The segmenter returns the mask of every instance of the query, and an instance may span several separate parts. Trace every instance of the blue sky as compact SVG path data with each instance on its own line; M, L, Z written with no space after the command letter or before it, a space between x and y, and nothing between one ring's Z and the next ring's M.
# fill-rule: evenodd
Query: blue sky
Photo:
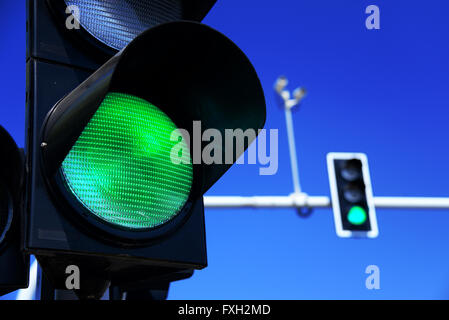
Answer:
M266 1L258 0L220 0L203 22L226 34L248 55L260 76L267 100L267 129L279 129L279 170L274 176L259 176L257 165L236 165L209 191L208 195L286 195L292 192L292 186L284 114L276 105L272 88L274 81L282 73L290 79L291 89L298 85L306 87L309 93L300 110L294 114L301 180L304 191L312 195L329 195L325 156L327 152L366 152L369 159L374 194L378 196L449 196L449 130L449 25L447 18L449 2L441 0L422 1L386 0L307 1L291 0ZM206 209L206 221L209 266L190 279L171 285L170 299L449 299L449 210L377 210L380 236L373 240L338 239L335 233L331 209L316 210L308 219L299 218L292 209ZM0 108L0 124L9 130L19 145L23 146L24 137L25 89L25 17L24 1L2 1L0 5L0 28L2 35L0 46L0 92L3 98ZM372 3L380 7L381 30L365 29L365 8ZM380 290L365 289L365 268L372 263L380 267Z

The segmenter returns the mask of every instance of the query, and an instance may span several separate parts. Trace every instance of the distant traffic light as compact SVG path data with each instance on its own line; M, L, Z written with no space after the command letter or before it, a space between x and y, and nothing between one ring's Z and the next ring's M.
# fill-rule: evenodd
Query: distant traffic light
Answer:
M21 232L20 228L21 222L22 208L24 159L20 151L14 141L4 128L0 126L0 233L0 296L20 288L24 288L28 286L29 263L29 257L22 254L21 249Z
M42 1L36 0L29 3L31 58L28 63L28 139L27 162L30 169L25 249L37 258L45 273L56 288L65 289L66 266L78 265L81 275L81 286L77 293L82 297L100 297L110 282L115 287L144 289L154 283L169 282L190 276L193 270L207 266L204 220L203 195L225 172L232 164L227 163L207 165L193 161L190 137L196 138L193 121L201 121L201 130L216 129L224 134L225 129L261 129L265 121L265 100L258 76L244 53L226 37L213 29L194 21L163 22L189 17L201 20L215 1L169 1L172 5L162 6L166 15L145 8L152 1L125 1L108 5L109 1L66 1L50 9ZM60 14L65 5L77 5L80 12L80 29L67 30ZM176 154L182 161L173 161L173 146L181 146L182 152ZM112 54L116 54L94 72L95 65ZM233 152L234 162L240 155L240 150L225 150ZM58 31L44 35L41 31L51 30L50 25ZM51 43L53 49L49 52L45 42ZM35 41L33 37L39 37L43 42ZM155 0L154 4L168 3ZM103 10L111 11L104 17Z
M378 236L378 230L369 171L367 158L365 154L357 153L328 153L327 160L329 177L336 230L338 236L343 237L366 237L373 238Z

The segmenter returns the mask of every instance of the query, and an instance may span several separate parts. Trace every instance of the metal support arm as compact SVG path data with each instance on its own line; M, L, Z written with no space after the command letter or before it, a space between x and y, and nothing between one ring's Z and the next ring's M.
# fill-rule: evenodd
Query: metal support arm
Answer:
M299 208L303 207L316 208L327 208L331 207L331 202L329 197L325 196L308 196L304 194L293 194L289 196L254 196L250 197L230 196L205 196L204 201L205 207L212 208L231 208L242 207L265 208ZM449 198L421 197L374 197L374 203L376 208L405 209L449 209Z

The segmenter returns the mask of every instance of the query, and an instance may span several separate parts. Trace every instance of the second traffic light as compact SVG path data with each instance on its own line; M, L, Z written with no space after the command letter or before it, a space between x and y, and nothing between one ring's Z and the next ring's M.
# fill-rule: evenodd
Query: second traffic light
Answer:
M338 236L346 238L351 237L365 237L374 238L378 236L378 229L371 184L367 158L365 154L357 153L329 153L327 157L328 169L332 201L336 231Z
M26 288L28 285L29 263L29 257L21 253L21 232L20 228L22 223L23 180L24 164L23 153L17 146L13 139L4 128L0 126L0 231L0 296L21 288Z

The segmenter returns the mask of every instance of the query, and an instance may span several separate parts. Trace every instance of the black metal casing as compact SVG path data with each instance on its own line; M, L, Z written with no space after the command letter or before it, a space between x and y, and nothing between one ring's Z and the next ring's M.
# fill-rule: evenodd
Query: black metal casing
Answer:
M355 206L359 206L365 210L368 213L370 209L368 205L365 189L366 189L362 170L362 162L358 159L353 159L349 160L334 160L336 171L336 177L338 193L338 198L342 215L343 230L362 231L367 231L371 230L371 223L369 215L367 213L367 219L363 224L355 225L350 223L347 216L351 207ZM351 166L355 178L350 180L346 179L343 172L347 166ZM344 194L349 192L355 193L357 198L350 202Z
M151 102L167 114L179 128L185 128L195 140L192 122L200 119L202 123L201 133L210 128L217 129L224 135L225 129L261 129L265 121L265 100L258 76L246 56L227 38L213 29L196 22L179 21L158 25L142 33L123 50L106 62L107 53L86 42L86 46L78 45L83 33L71 34L61 26L59 16L50 9L45 0L28 1L27 114L27 167L28 173L25 249L36 256L48 277L58 288L64 288L65 268L73 263L81 269L81 287L88 294L94 292L100 294L108 280L122 287L162 278L175 280L192 274L188 270L204 268L207 264L204 220L203 195L233 164L225 163L212 165L194 164L194 181L189 200L178 218L152 231L136 233L118 230L89 218L89 213L83 213L81 206L75 206L58 182L59 166L108 92L121 92L137 96ZM243 151L227 150L223 140L222 149L233 154L234 163ZM195 1L212 6L215 1ZM203 18L205 5L196 16ZM190 10L187 16L195 17Z
M22 200L24 162L23 155L18 148L14 141L4 128L0 126L0 148L2 156L0 159L0 195L2 203L0 215L0 296L21 288L25 288L28 286L29 266L29 256L22 253L21 248L21 223L23 222L22 209L20 205Z
M86 231L81 225L75 224L63 214L47 188L41 165L40 144L42 127L47 114L57 102L75 88L105 62L110 57L87 45L81 45L70 36L70 32L61 28L61 24L50 9L45 0L28 0L27 5L27 76L26 137L27 199L24 247L27 252L35 254L46 273L56 288L65 288L65 268L72 263L78 265L85 276L80 279L86 290L92 291L92 286L102 287L102 282L111 281L118 284L153 281L155 276L170 279L180 278L179 270L204 268L207 264L202 197L196 200L189 219L177 232L168 237L149 244L131 249L108 243ZM88 280L93 277L97 283Z

